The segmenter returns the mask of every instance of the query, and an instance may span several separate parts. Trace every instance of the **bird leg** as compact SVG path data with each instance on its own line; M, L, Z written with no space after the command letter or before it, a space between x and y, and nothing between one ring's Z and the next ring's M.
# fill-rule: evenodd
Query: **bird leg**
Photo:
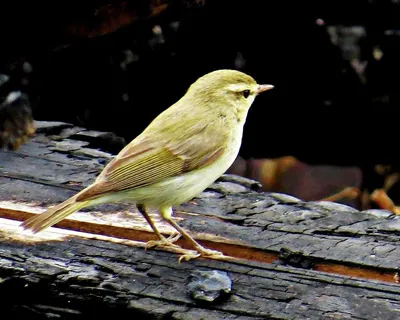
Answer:
M202 246L174 221L172 219L172 207L163 207L165 208L160 208L159 212L164 220L166 221L178 231L182 235L193 245L197 252L196 254L191 250L187 250L179 259L179 263L183 259L188 260L196 258L200 256L204 256L213 258L217 258L223 256L223 253L213 250L207 249Z
M147 209L144 205L138 204L137 207L139 211L143 216L151 227L158 238L158 240L151 240L147 242L145 248L151 248L157 246L163 246L178 247L179 249L179 246L175 245L174 242L176 242L181 236L181 234L175 235L171 235L170 237L166 238L162 235L161 234L157 228L149 215L147 211Z

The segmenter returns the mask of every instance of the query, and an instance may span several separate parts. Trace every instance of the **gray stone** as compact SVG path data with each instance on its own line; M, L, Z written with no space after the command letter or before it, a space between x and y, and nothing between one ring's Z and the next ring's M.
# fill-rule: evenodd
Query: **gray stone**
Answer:
M210 303L210 302L214 302L218 299L222 298L226 298L226 295L230 293L232 289L232 282L228 274L224 272L217 270L196 270L190 275L190 279L187 285L188 292L192 299L199 301Z

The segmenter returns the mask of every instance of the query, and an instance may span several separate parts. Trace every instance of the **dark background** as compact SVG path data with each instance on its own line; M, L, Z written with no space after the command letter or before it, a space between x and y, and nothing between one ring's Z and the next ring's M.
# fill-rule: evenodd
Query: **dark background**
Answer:
M382 181L374 178L373 166L377 164L389 164L395 172L399 162L398 139L400 24L400 1L353 1L206 1L165 1L167 8L159 15L149 18L149 1L139 1L129 9L139 11L141 18L126 26L100 36L88 35L87 29L96 29L96 21L87 18L96 2L106 6L114 1L62 2L55 4L25 4L13 1L13 7L1 11L2 48L0 54L0 72L10 75L11 81L1 91L20 90L28 94L35 119L67 121L87 128L114 132L129 141L142 131L154 117L181 97L190 84L200 76L215 69L230 68L241 70L251 75L260 83L274 84L275 89L257 98L250 111L245 129L241 154L243 158L270 158L291 155L311 165L322 164L361 167L364 173L364 184L373 189ZM72 22L76 27L65 33L65 26Z

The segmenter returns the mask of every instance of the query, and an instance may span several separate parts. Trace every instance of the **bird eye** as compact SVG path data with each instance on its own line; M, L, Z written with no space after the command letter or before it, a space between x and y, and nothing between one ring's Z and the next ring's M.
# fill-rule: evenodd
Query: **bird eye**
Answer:
M242 93L244 98L246 98L247 99L250 94L250 90L244 90Z

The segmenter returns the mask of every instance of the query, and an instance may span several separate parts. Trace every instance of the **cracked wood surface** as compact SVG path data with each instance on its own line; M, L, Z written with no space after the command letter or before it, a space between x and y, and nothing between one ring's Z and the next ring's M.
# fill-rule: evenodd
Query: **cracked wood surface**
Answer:
M17 225L28 216L43 211L44 207L62 201L90 183L111 158L111 154L91 148L106 136L112 140L112 135L90 131L67 124L39 122L37 136L15 152L0 151L0 216L7 219L0 219L0 293L7 293L9 310L22 315L56 315L66 318L83 318L88 315L111 313L114 307L128 315L145 315L157 318L170 317L174 319L244 319L248 318L303 319L339 318L364 319L398 319L400 310L399 287L396 283L400 250L400 218L384 210L359 211L350 207L330 202L305 202L287 195L257 192L257 182L229 175L224 176L194 200L176 208L175 216L181 226L187 229L209 248L217 248L238 259L231 261L196 260L177 264L177 254L158 250L143 250L137 242L152 239L148 228L133 206L127 204L99 206L71 215L68 221L58 224L65 228L86 232L86 236L68 231L60 238L51 236L57 228L51 228L30 242L16 236ZM196 268L226 270L232 277L234 291L227 301L213 305L198 305L187 296L185 285L188 275ZM312 260L312 271L282 264L277 257L283 248L302 253L299 257ZM161 231L167 233L172 231L158 219Z
M2 301L2 311L14 315L15 319L33 315L58 316L70 319L88 319L96 316L117 314L125 318L154 319L350 319L398 319L400 315L399 303L400 287L396 285L356 279L307 270L269 264L261 264L253 262L229 263L217 261L197 260L178 264L174 255L161 251L141 249L120 244L114 244L104 241L72 238L68 241L43 243L32 246L19 243L2 243L0 253L0 264L2 279L0 290L4 293ZM186 287L189 275L196 269L207 270L222 270L228 273L233 283L232 293L226 301L212 305L197 304L188 294Z

